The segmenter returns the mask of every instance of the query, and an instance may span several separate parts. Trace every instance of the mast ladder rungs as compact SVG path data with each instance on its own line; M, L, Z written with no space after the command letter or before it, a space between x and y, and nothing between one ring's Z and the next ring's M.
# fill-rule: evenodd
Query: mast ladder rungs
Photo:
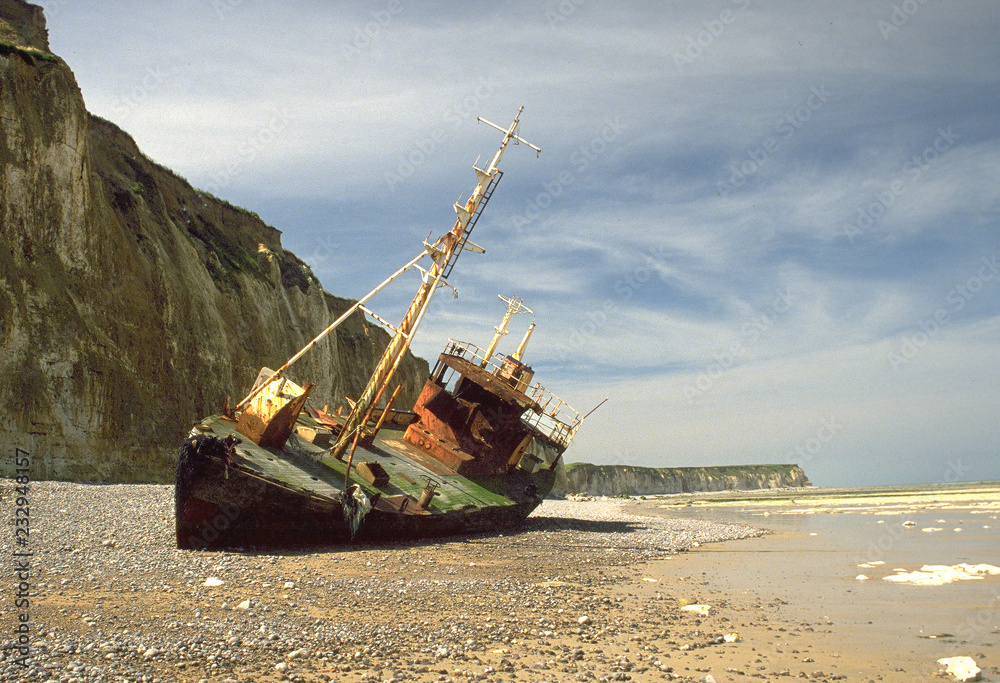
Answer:
M458 246L451 259L447 264L442 275L443 279L447 279L453 268L458 256L462 251L471 234L479 218L503 175L502 171L497 168L490 182L485 190L476 210L469 220Z

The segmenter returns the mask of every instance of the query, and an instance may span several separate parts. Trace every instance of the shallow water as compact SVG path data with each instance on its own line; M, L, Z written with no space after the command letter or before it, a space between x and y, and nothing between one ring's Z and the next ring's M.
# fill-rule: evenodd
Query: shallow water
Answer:
M640 507L642 513L748 524L770 530L766 537L708 545L675 559L670 570L703 574L709 586L731 595L776 602L784 619L813 624L834 624L824 642L840 656L862 663L880 660L916 666L947 656L972 655L983 666L1000 665L1000 575L936 586L914 585L881 580L899 570L914 571L925 565L1000 564L1000 484L939 488L839 490L828 495L815 491L807 495L747 494L742 501L732 494L660 498L645 501ZM870 579L856 579L862 573Z

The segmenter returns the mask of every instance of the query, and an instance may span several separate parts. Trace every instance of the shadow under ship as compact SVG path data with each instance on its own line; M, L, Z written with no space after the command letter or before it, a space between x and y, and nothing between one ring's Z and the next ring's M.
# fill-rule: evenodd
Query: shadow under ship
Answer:
M535 323L531 324L515 353L501 356L495 350L514 314L531 311L518 299L510 296L506 313L487 349L449 339L411 411L393 407L400 386L388 393L393 375L436 291L444 285L461 251L483 252L468 237L502 175L496 166L511 140L541 151L516 134L520 112L507 130L480 118L505 134L499 150L485 170L473 166L479 182L467 202L455 204L456 226L433 243L424 242L424 250L353 306L278 370L262 369L250 394L234 407L199 421L181 448L176 481L176 538L178 547L191 549L317 545L500 531L521 523L553 488L556 467L584 417L533 380L533 370L521 360ZM346 416L326 412L307 403L313 384L297 385L285 376L288 367L359 308L393 329L395 333L367 386ZM401 324L393 328L363 305L405 271L415 267L422 271L421 285ZM426 256L432 261L427 269L416 264Z

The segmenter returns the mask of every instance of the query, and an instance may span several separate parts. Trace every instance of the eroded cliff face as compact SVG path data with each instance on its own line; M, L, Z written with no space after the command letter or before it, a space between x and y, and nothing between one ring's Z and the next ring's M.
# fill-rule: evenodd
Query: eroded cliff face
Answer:
M553 493L560 495L576 493L611 496L648 495L707 491L748 490L810 486L811 484L799 465L753 465L718 467L651 468L619 465L594 465L583 463L570 463L561 468Z
M111 481L172 481L177 446L197 418L220 410L227 395L235 402L244 396L262 366L278 367L351 304L325 292L304 263L281 247L280 233L252 214L194 190L185 180L145 158L129 136L112 124L88 114L70 67L49 52L41 9L17 0L0 0L0 419L0 475L11 475L15 446L32 453L33 477ZM338 405L345 396L357 397L389 337L357 314L297 363L288 374L296 383L315 382L314 402ZM396 377L404 386L399 405L411 405L427 376L427 363L409 356Z

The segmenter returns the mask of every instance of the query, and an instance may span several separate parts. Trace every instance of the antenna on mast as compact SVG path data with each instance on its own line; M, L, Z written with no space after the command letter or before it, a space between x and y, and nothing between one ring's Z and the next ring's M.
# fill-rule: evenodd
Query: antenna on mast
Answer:
M511 139L515 140L515 145L519 142L528 146L536 151L536 158L540 153L541 149L517 135L515 132L519 124L519 119L520 113L524 110L522 105L519 109L510 128L506 129L482 117L477 117L477 120L493 127L507 134L502 144L501 149L491 165L491 167L495 167L503 150L503 146Z

